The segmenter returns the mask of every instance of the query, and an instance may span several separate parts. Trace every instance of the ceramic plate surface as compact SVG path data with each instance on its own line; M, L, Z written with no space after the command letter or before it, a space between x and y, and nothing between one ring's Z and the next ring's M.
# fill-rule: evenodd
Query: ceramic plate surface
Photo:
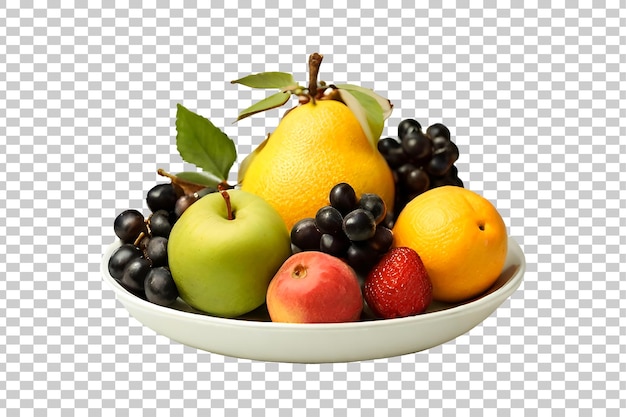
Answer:
M108 272L108 260L120 243L115 241L106 250L101 261L101 272L103 279L114 292L116 297L134 318L156 332L183 344L199 349L228 356L263 361L310 363L343 362L366 360L403 355L429 349L453 339L466 333L486 319L520 286L525 269L525 257L520 247L514 239L509 238L506 262L500 277L487 292L473 300L458 304L446 304L433 302L424 314L406 318L382 320L367 319L353 323L317 324L296 324L272 323L264 307L237 319L228 319L210 316L194 310L179 299L170 307L156 305L132 294L119 284Z

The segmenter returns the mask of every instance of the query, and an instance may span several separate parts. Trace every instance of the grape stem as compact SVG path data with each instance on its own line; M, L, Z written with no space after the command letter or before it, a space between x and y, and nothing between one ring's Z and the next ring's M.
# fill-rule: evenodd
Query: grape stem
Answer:
M134 246L139 246L140 243L146 235L145 236L145 232L142 231L138 236L134 242Z

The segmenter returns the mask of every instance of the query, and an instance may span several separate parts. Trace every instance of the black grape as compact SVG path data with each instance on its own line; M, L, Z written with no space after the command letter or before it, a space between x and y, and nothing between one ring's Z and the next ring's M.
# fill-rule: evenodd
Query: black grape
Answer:
M292 245L293 244L299 249L304 251L313 250L319 250L320 245L320 241L322 234L316 226L314 218L306 218L297 222L293 227L290 233Z
M378 143L378 150L385 159L393 174L395 185L395 198L393 212L389 212L382 222L386 225L393 225L399 214L409 201L432 188L448 185L463 187L463 183L454 164L459 159L459 150L456 144L451 141L451 135L449 129L441 123L436 123L428 127L424 133L419 122L413 119L403 119L398 126L398 140L390 137L383 138Z
M132 244L127 243L116 249L109 259L108 266L108 271L113 278L120 280L128 263L133 259L143 256L143 254L141 250Z
M150 270L145 278L144 287L146 298L151 302L159 305L166 306L171 305L177 298L179 294L175 283L169 269L165 267L157 267Z
M147 204L150 210L153 212L160 210L165 210L168 212L174 211L177 199L178 199L174 186L170 183L165 183L163 184L158 184L148 191L146 199Z
M118 215L114 221L114 232L123 243L133 243L139 236L142 232L147 233L147 230L143 215L138 210L130 209L124 211Z

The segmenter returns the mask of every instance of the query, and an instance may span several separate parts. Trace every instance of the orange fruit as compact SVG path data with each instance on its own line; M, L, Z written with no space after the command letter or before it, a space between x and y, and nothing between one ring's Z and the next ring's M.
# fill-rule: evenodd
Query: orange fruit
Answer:
M492 286L501 273L507 253L508 238L505 224L497 210L487 199L472 191L457 186L443 186L428 191L418 196L408 203L400 214L393 228L394 246L399 247L406 246L415 250L421 258L427 270L433 286L433 299L446 302L458 302L478 296Z
M307 217L314 217L318 209L329 204L329 193L333 186L341 182L346 182L354 188L358 198L363 193L377 193L385 202L389 210L393 208L394 194L394 182L392 173L383 157L367 138L354 114L345 104L335 100L318 100L294 108L285 115L269 138L252 154L253 158L247 163L241 184L242 189L262 197L280 213L289 230L298 221Z

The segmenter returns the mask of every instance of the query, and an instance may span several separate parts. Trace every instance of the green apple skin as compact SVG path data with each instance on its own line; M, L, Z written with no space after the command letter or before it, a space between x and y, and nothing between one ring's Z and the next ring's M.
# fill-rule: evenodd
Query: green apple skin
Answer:
M291 254L290 235L280 215L262 197L237 189L228 190L234 219L229 220L225 198L218 192L205 196L186 209L174 225L170 234L168 245L169 266L181 299L194 308L212 315L228 318L236 317L256 309L264 303L268 284L282 264Z

